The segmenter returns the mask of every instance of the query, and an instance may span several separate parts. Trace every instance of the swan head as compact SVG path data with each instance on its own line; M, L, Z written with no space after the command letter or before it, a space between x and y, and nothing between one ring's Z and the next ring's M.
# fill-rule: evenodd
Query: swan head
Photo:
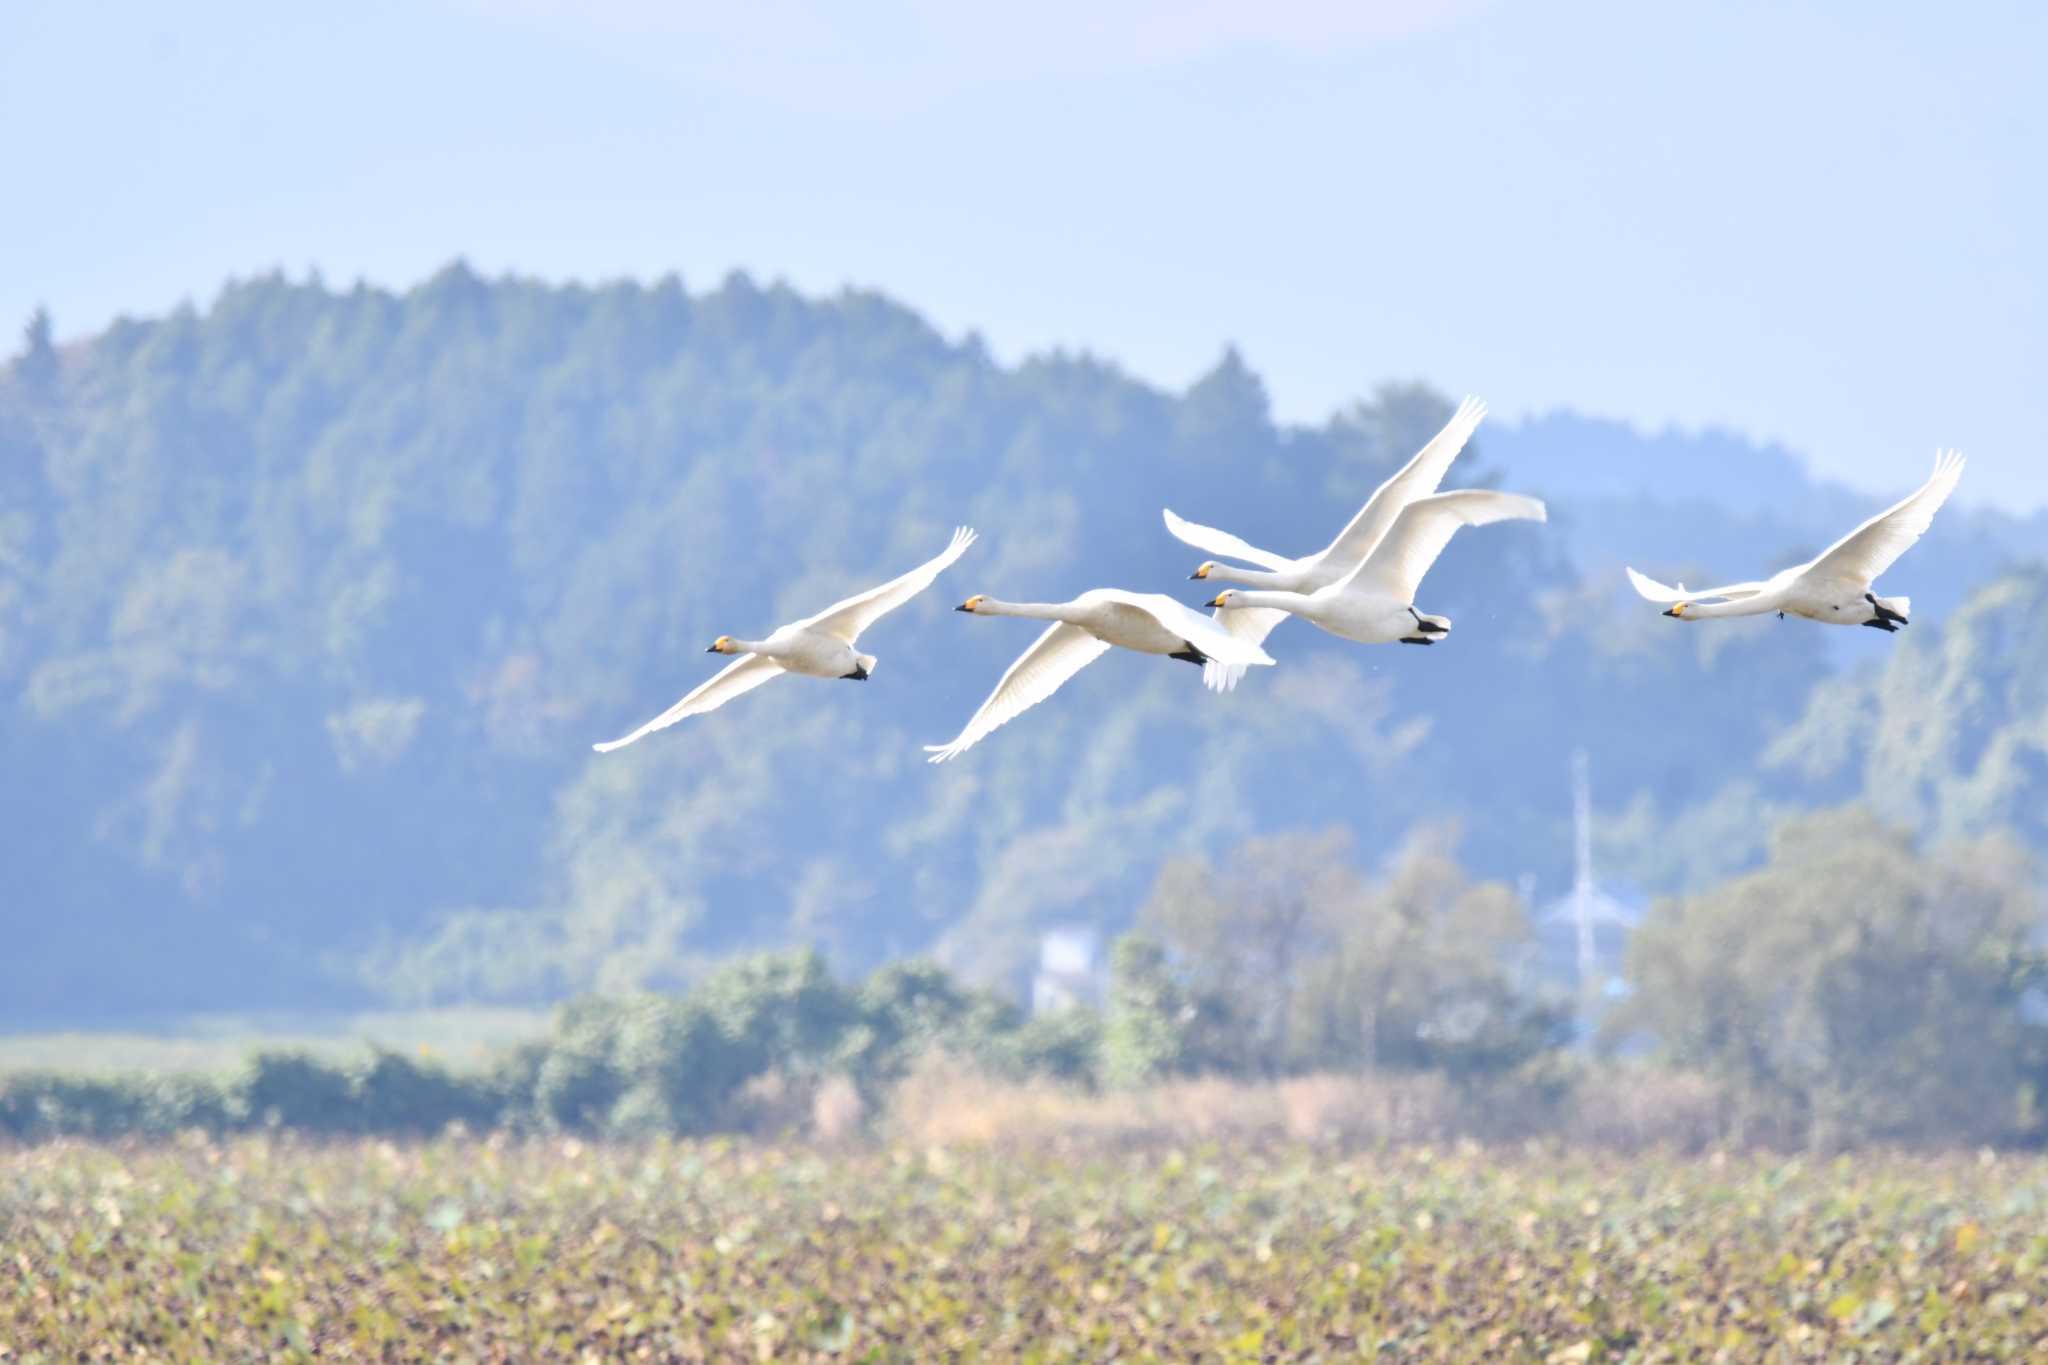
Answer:
M721 635L707 648L706 652L725 654L736 653L738 652L730 636Z
M979 606L984 600L984 595L977 594L971 596L954 610L971 614L977 611Z
M1237 589L1228 589L1219 593L1216 597L1202 605L1212 608L1223 608L1231 606L1231 599L1237 595Z
M1685 602L1680 602L1673 605L1661 614L1680 619L1684 619L1685 612L1692 604Z
M1190 576L1191 580L1205 580L1219 567L1216 561L1208 560L1199 565Z

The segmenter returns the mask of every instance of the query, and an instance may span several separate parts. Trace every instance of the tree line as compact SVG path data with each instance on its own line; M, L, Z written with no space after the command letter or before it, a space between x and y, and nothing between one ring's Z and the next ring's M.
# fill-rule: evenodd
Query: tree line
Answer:
M2037 870L2018 843L2001 836L1921 850L1907 832L1855 807L1783 822L1764 867L1695 896L1657 901L1629 944L1625 995L1602 1022L1594 1060L1571 1048L1568 1002L1530 966L1527 911L1506 886L1470 879L1442 831L1415 839L1380 869L1359 868L1341 832L1250 838L1213 866L1191 857L1163 869L1129 932L1114 942L1102 999L1035 1015L924 960L903 961L845 982L815 949L762 954L729 961L688 992L587 994L559 1008L549 1034L467 1072L376 1048L351 1063L263 1051L232 1077L81 1078L31 1074L0 1081L0 1132L25 1140L275 1127L308 1134L426 1134L450 1125L623 1137L716 1132L758 1124L763 1093L812 1095L829 1082L851 1087L870 1112L886 1112L892 1089L922 1057L941 1053L997 1079L1113 1091L1202 1076L1250 1080L1310 1074L1441 1075L1479 1107L1509 1107L1488 1132L1543 1131L1602 1066L1705 1077L1719 1090L1726 1137L1829 1150L1864 1143L2035 1143L2047 1136L2048 1035Z

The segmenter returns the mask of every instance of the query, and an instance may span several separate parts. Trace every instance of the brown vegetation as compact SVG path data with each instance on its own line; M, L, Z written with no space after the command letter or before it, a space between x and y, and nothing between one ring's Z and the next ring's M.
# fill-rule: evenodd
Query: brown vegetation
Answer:
M1176 1080L1140 1088L1095 1092L1044 1081L1013 1083L990 1077L955 1059L935 1053L923 1059L896 1088L876 1131L891 1139L921 1146L1006 1148L1139 1147L1205 1142L1304 1142L1351 1148L1471 1141L1488 1144L1532 1142L1624 1152L1660 1150L1688 1153L1735 1147L1786 1148L1787 1134L1753 1122L1746 1124L1725 1090L1700 1074L1624 1064L1589 1066L1574 1076L1529 1074L1462 1086L1437 1073L1315 1074L1260 1082L1211 1077Z

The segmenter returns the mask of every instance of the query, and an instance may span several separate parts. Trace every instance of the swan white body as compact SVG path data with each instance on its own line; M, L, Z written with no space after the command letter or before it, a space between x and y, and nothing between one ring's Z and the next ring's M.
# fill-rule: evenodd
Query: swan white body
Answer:
M1273 664L1272 658L1256 643L1231 634L1209 618L1169 597L1112 589L1094 589L1064 603L1007 603L976 594L956 609L970 614L1047 620L1053 623L1009 668L957 737L945 745L926 745L932 763L945 762L972 747L989 733L1048 697L1075 674L1113 647L1207 664L1211 660L1246 666Z
M1661 584L1629 567L1626 571L1639 596L1669 606L1664 615L1686 620L1782 613L1830 624L1871 626L1891 633L1909 622L1910 597L1882 597L1873 592L1874 581L1928 530L1934 516L1956 488L1965 463L1958 451L1938 452L1932 475L1919 489L1889 509L1869 519L1810 562L1781 571L1769 579L1693 591Z
M1191 577L1235 582L1263 590L1306 595L1336 584L1360 564L1384 536L1402 510L1414 500L1432 494L1485 415L1485 403L1468 396L1444 427L1400 470L1380 485L1340 534L1320 552L1292 560L1251 545L1231 533L1185 521L1168 508L1162 513L1167 528L1177 539L1208 552L1262 566L1261 570L1246 570L1211 560L1199 566ZM1290 613L1278 608L1240 608L1217 614L1218 622L1233 634L1257 645ZM1217 662L1205 666L1205 682L1215 690L1232 689L1243 675L1244 667Z
M1427 645L1449 632L1451 621L1419 612L1413 602L1422 579L1459 527L1483 525L1506 520L1548 520L1544 503L1523 495L1486 490L1461 490L1418 498L1403 508L1369 555L1339 581L1309 593L1229 589L1209 603L1226 620L1244 610L1274 610L1299 617L1338 637L1369 644L1398 642Z
M944 552L896 579L838 603L813 616L781 627L759 642L720 636L707 651L742 656L660 715L622 738L593 746L599 752L613 751L689 716L707 713L784 672L831 679L865 680L877 665L876 657L855 650L860 633L926 588L973 544L977 535L969 528L957 528Z

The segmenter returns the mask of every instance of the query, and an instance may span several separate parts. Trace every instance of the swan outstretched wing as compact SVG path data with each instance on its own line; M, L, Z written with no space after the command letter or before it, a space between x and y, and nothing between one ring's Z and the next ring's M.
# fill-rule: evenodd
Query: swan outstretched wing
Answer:
M1626 572L1634 588L1640 596L1652 602L1668 605L1683 602L1691 603L1711 599L1737 599L1756 596L1765 590L1768 585L1762 582L1749 582L1698 590L1686 590L1682 584L1675 586L1665 585L1647 577L1628 566Z
M764 656L749 654L734 661L655 718L622 738L592 746L598 752L609 752L630 744L651 733L668 727L683 718L712 711L783 672L782 667Z
M1231 533L1187 521L1168 509L1162 509L1162 516L1169 532L1183 542L1214 555L1256 565L1275 572L1283 572L1293 568L1293 561L1253 546Z
M946 548L940 554L899 577L861 594L844 600L799 623L852 644L862 632L882 616L900 606L928 587L942 571L958 559L978 538L971 528L958 527Z
M1112 646L1079 627L1065 622L1054 622L1008 669L956 738L945 745L926 745L930 763L943 763L968 749L994 730L1046 698Z
M1190 643L1211 659L1233 664L1271 665L1275 662L1255 641L1232 633L1211 618L1173 598L1162 594L1137 593L1118 589L1099 589L1083 595L1083 599L1116 603L1148 613L1163 627Z
M1468 396L1441 430L1402 469L1382 483L1336 539L1315 558L1342 574L1364 559L1386 535L1403 509L1417 499L1435 493L1442 479L1487 412L1483 401Z
M1822 578L1837 578L1867 584L1876 579L1928 530L1935 514L1954 491L1966 463L1959 451L1938 452L1932 475L1918 490L1887 510L1871 518L1827 550L1805 570Z
M1246 608L1216 608L1212 618L1226 633L1257 646L1290 614L1274 608L1250 607ZM1210 690L1220 692L1233 690L1249 667L1243 663L1223 663L1212 657L1203 667L1203 682Z
M1422 579L1459 527L1484 525L1511 519L1546 521L1547 509L1540 500L1523 495L1487 490L1461 490L1419 498L1405 507L1370 554L1343 581L1344 587L1367 591L1405 603L1412 601Z

